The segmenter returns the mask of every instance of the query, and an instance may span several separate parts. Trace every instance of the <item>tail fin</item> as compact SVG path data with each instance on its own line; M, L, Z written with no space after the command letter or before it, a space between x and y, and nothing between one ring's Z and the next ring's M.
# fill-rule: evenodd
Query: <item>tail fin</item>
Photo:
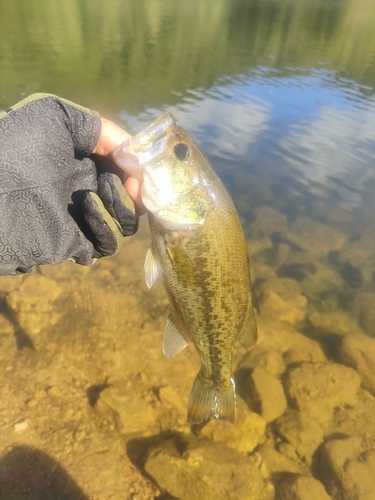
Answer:
M213 384L207 385L203 383L200 373L198 373L192 389L188 405L188 418L191 424L198 424L210 419L216 419L231 422L233 422L235 417L235 388L233 379L230 379L229 388L223 389Z

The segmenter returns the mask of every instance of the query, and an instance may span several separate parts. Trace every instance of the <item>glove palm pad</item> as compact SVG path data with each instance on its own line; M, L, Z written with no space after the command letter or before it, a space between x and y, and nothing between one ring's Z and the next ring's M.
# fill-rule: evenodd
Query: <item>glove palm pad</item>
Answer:
M99 176L98 183L97 193L90 191L86 191L80 204L80 208L92 242L94 247L94 252L93 257L98 258L115 254L120 250L125 236L133 235L138 230L138 216L136 215L134 203L127 193L118 176L111 173L104 173Z

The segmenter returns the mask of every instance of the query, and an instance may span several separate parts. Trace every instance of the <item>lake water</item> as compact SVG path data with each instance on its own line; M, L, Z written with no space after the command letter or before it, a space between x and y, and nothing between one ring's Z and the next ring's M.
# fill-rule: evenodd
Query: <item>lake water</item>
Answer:
M53 268L43 267L26 276L0 278L0 454L0 498L117 499L245 499L332 498L336 500L370 500L374 498L375 436L375 133L375 3L371 0L181 0L110 0L106 2L75 0L15 0L0 3L0 111L34 92L50 92L95 109L135 134L167 109L192 134L231 193L242 221L252 261L253 291L259 326L259 344L248 354L236 347L234 368L239 397L237 419L232 426L215 422L194 430L186 422L186 405L199 362L191 346L170 361L162 356L162 334L169 307L160 284L148 292L143 279L143 261L150 240L145 219L138 234L126 241L120 254L86 269L69 263Z

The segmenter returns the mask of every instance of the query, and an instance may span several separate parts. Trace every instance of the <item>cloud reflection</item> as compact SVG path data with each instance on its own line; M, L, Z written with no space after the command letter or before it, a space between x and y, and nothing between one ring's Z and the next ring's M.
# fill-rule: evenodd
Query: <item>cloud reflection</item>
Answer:
M317 196L322 187L337 193L347 209L361 204L361 191L369 177L373 176L373 166L375 155L375 98L366 94L366 90L349 81L337 78L334 72L316 71L309 75L295 75L289 78L265 75L261 78L259 67L257 72L219 83L205 91L199 88L180 94L181 102L168 108L181 126L190 131L206 153L232 162L237 161L245 168L250 168L253 163L272 181L283 176L293 178L303 191ZM151 122L164 110L150 109L135 118L123 112L120 117L127 121L137 132Z

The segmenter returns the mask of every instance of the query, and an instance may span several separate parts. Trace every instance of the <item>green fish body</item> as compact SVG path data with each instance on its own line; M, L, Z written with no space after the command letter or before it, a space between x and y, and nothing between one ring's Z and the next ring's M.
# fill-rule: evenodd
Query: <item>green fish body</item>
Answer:
M124 170L143 179L142 198L147 209L152 242L145 261L146 284L151 287L157 278L161 277L170 302L170 310L164 335L164 352L167 357L172 357L193 341L201 362L201 368L194 383L188 406L188 418L191 423L197 424L209 419L217 419L233 422L235 415L235 390L232 375L232 358L234 345L237 340L247 349L255 344L257 336L256 324L251 297L250 266L246 242L235 207L228 193L205 156L188 133L176 125L171 115L166 113L149 127L133 138L133 143L120 146L114 153L115 160Z

